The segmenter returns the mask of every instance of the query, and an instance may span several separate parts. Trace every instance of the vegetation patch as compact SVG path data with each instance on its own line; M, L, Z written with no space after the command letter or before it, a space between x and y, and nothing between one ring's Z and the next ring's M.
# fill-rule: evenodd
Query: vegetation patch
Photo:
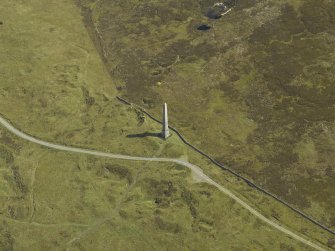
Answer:
M48 2L48 6L37 0L16 2L4 0L0 7L3 17L0 73L0 112L19 129L43 140L65 145L136 156L183 158L199 166L215 180L231 190L270 219L272 215L281 219L283 224L298 233L304 233L315 242L331 246L333 241L328 235L278 204L216 168L187 148L174 135L166 142L157 137L162 127L145 117L134 108L125 106L115 99L115 86L120 86L119 91L161 115L161 100L166 100L169 104L172 123L183 129L187 138L223 159L227 159L249 175L255 175L247 164L258 165L259 174L263 169L261 164L271 159L281 161L276 155L260 155L260 146L251 135L257 130L258 124L249 115L250 109L245 101L250 92L249 85L256 77L262 79L259 69L248 61L254 54L249 54L250 47L244 44L253 31L249 25L259 26L280 15L276 4L267 6L253 1L239 1L231 12L214 23L203 16L214 1L96 1L84 0L77 3L84 5L85 22L105 65L100 60L82 22L79 9L70 0ZM112 247L121 250L162 250L168 247L172 250L216 250L280 249L282 245L299 250L309 250L305 245L294 240L265 224L211 185L200 183L191 176L191 171L182 166L168 163L117 160L61 151L42 147L0 130L0 168L2 181L0 185L0 249L9 250L108 250ZM318 140L308 144L296 144L292 159L299 163L306 155L317 156L324 159L331 154L333 133L330 124L321 131L313 128L305 131L301 138L307 143L316 134ZM326 196L317 196L319 180L323 173L331 173L325 185L331 191L333 156L328 163L320 165L317 171L312 163L301 172L310 184L315 197L310 198L312 212L319 216ZM287 179L298 174L295 166L277 173ZM202 33L196 29L199 23L207 23L214 28ZM325 221L334 221L328 214L330 207L324 210ZM248 19L255 12L257 21ZM108 72L118 77L111 81ZM265 9L273 12L265 16ZM240 76L241 71L249 72ZM235 9L241 14L236 16Z
M204 15L215 5L216 1L180 1L170 0L163 3L152 1L134 1L125 3L101 1L97 6L86 1L79 1L80 5L91 11L82 13L92 21L87 25L96 32L91 33L106 51L102 56L112 78L125 86L119 92L132 101L144 106L160 118L162 100L170 105L170 122L181 131L190 141L203 150L294 206L302 210L330 227L335 227L330 219L334 205L333 179L325 175L325 171L334 170L334 165L328 162L334 154L333 141L323 140L326 134L332 138L334 134L334 58L335 53L333 28L334 22L334 4L328 1L257 1L251 0L223 1L232 11L218 19L209 19ZM306 162L303 147L298 154L296 148L308 140L316 146L315 154ZM212 27L204 32L197 30L201 23ZM126 7L127 13L120 11Z

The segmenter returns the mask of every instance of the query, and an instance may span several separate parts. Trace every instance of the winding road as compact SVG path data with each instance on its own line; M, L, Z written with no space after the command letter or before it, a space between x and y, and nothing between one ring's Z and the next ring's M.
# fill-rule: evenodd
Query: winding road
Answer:
M229 190L217 183L205 174L203 172L201 168L186 161L178 159L166 158L129 156L125 155L109 153L85 149L60 145L41 140L25 133L17 129L4 118L0 114L0 122L4 127L17 136L28 141L50 148L62 151L93 155L96 156L109 158L126 160L139 161L162 162L166 162L178 164L189 168L198 180L212 185L219 189L222 192L238 203L252 214L264 222L295 239L317 250L326 250L326 249L296 234L290 230L267 218L235 195Z

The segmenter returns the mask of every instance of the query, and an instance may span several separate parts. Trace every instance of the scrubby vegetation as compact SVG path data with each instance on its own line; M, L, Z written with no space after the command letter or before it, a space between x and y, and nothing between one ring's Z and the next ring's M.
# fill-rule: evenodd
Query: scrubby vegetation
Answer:
M194 183L187 169L165 164L113 160L50 150L19 140L1 129L0 133L20 146L20 151L16 152L11 149L15 172L6 163L0 166L2 185L0 200L0 246L1 250L97 250L106 250L116 247L122 250L164 250L168 248L172 250L210 250L264 248L270 247L278 249L283 246L296 250L309 250L306 246L289 238L280 232L261 222L233 201L220 193L217 189L205 184ZM1 137L0 146L6 145Z
M211 0L204 1L170 0L162 2L156 1L98 1L80 0L84 15L92 36L99 40L103 49L102 57L112 78L127 88L121 90L124 96L150 110L159 117L161 103L165 101L169 103L171 123L178 128L197 146L293 205L334 229L335 178L334 158L335 154L334 93L334 58L335 52L334 22L335 2L325 0L319 1L308 0L286 1L263 0L259 1L245 0L229 1L233 11L219 19L212 20L205 17L206 10L216 2ZM197 30L202 23L212 27L205 31Z
M3 22L1 26L0 97L0 113L18 128L42 139L67 145L98 149L102 151L144 156L164 156L187 159L203 168L213 179L227 187L265 215L308 239L333 247L335 242L331 236L288 210L213 166L183 145L174 135L166 142L154 136L161 127L147 118L137 108L124 106L115 100L116 88L125 95L156 112L163 97L171 103L172 122L181 127L187 136L209 151L217 154L217 148L227 152L222 158L235 158L228 163L244 164L251 152L242 159L242 141L248 144L250 136L259 126L248 117L239 92L248 92L243 84L258 76L256 71L242 78L240 89L215 78L220 71L224 80L232 72L234 60L222 67L222 60L244 52L243 46L236 47L240 41L225 43L241 32L232 20L236 14L218 20L231 26L224 31L216 22L208 33L196 30L198 23L207 22L203 17L208 5L212 5L214 1L177 1L157 2L117 1L77 2L84 5L82 18L79 8L71 0L42 2L38 0L24 1L3 0L0 7ZM181 166L143 162L121 161L56 151L38 146L20 139L0 128L0 250L167 250L257 250L261 249L288 250L309 250L304 245L263 223L212 186L197 182L189 171ZM297 152L306 158L315 159L315 142L307 139L296 146ZM243 1L234 7L237 11L257 11L267 5L259 4L256 9L253 1ZM143 55L133 46L134 38L143 50ZM201 120L211 121L212 129L204 130L205 123ZM230 118L230 125L212 119L221 116L222 121ZM92 42L82 22L83 17L96 47ZM196 116L190 110L193 103L200 113ZM329 145L323 143L324 155L329 154ZM215 142L209 130L219 132ZM186 119L191 117L195 124L189 126ZM102 54L105 65L101 62L96 49ZM204 111L211 111L216 116L208 117ZM332 167L327 172L331 181ZM325 209L325 222L330 216ZM242 18L235 16L236 20L248 22ZM152 60L144 54L150 51ZM200 138L192 138L197 131ZM114 22L114 18L120 18L120 23ZM135 36L138 32L144 36L140 38ZM134 5L138 11L132 15ZM191 36L194 40L192 44L188 43ZM323 204L315 207L326 209ZM270 7L273 12L278 5ZM111 81L108 72L114 75ZM260 165L256 171L262 172ZM181 103L179 97L185 97Z

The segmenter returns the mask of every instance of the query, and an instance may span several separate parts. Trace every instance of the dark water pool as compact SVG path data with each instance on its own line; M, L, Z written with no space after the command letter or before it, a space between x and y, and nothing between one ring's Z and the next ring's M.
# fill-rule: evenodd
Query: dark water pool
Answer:
M206 24L203 24L199 26L198 25L197 30L204 31L206 31L212 28L210 27L212 26L210 26Z

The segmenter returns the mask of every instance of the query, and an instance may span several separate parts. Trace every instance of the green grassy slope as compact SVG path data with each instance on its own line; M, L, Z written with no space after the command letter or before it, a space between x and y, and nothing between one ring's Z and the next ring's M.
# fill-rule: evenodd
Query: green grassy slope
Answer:
M169 250L226 250L258 250L272 248L279 250L308 250L308 248L258 220L233 201L211 186L204 184L195 183L187 169L169 164L160 164L126 161L117 161L76 154L72 154L46 149L21 140L0 129L0 148L1 152L0 161L1 188L0 205L0 250Z
M158 141L125 137L129 135L152 131L159 132L160 127L155 127L141 120L141 114L132 109L123 106L115 100L115 89L82 23L80 12L72 2L51 2L47 4L36 1L31 1L24 3L7 1L2 4L1 9L4 14L4 23L1 27L1 51L2 59L0 63L1 72L0 76L1 86L0 112L19 128L23 128L30 133L48 140L75 145L103 149L107 151L130 152L141 154L149 153L158 148ZM134 142L146 145L146 148L134 148Z
M261 222L237 204L209 185L196 183L187 169L172 165L137 162L117 161L61 152L43 148L21 140L0 128L0 250L107 250L111 249L130 250L182 250L226 249L235 250L265 250L274 248L280 250L306 250L306 247ZM98 149L103 151L136 155L181 157L199 165L214 179L230 188L271 219L278 219L289 228L307 238L331 247L335 242L329 235L301 219L284 208L227 175L184 147L174 135L166 142L156 137L126 137L134 134L159 132L160 126L145 118L135 109L123 105L115 101L115 85L119 86L119 81L112 82L82 22L79 10L71 0L42 2L37 0L17 1L4 0L0 7L4 24L0 26L1 53L0 70L0 113L10 120L17 128L42 139L63 144Z

